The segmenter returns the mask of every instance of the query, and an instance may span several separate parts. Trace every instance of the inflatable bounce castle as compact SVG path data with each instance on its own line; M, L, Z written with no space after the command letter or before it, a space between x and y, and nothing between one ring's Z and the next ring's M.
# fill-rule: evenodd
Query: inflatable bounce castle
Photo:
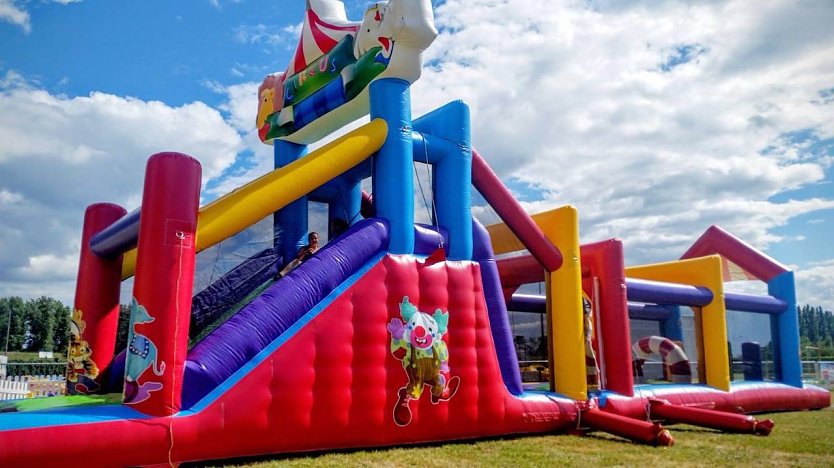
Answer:
M159 153L148 160L141 208L131 213L108 202L89 206L85 216L73 318L67 397L99 403L0 413L0 466L55 466L77 459L88 465L155 465L280 453L394 446L510 435L602 430L651 445L671 445L674 439L662 424L684 422L728 431L768 434L773 423L754 419L749 413L825 408L830 404L829 392L802 383L793 272L717 227L710 228L679 261L625 268L622 243L616 239L582 246L579 241L578 210L569 206L529 217L472 146L467 105L458 100L412 120L409 88L420 75L422 53L437 36L430 0L390 0L370 7L360 22L348 21L340 0L308 0L300 43L286 71L267 77L259 90L257 125L262 141L274 146L275 170L200 208L201 169L198 160L180 153ZM728 361L726 311L751 311L771 320L776 380L732 382ZM251 257L194 297L195 255L265 219L272 219L276 239L269 251ZM507 309L539 311L548 318L548 382L533 390L522 383ZM329 242L285 277L275 280L276 271L294 258L309 231L309 203L326 203L331 230ZM414 162L431 166L434 209L430 226L414 223ZM635 385L632 358L643 359L652 354L663 356L673 383ZM134 276L127 350L114 354L121 281ZM693 307L698 338L696 373L680 348L680 307ZM733 270L767 282L768 296L725 292L724 281ZM504 220L486 228L471 217L470 200L473 185ZM629 316L662 321L663 334L630 343ZM214 319L217 297L238 297L234 310L189 348L189 338ZM371 121L311 152L306 147L368 113ZM542 296L517 294L520 285L545 282ZM372 193L363 193L362 181L371 178ZM518 250L526 254L497 257Z

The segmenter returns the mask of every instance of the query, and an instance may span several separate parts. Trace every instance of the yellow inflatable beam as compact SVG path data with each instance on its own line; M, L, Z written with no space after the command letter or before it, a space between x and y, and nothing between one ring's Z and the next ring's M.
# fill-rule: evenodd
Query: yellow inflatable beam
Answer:
M196 251L200 252L243 230L357 165L379 150L387 137L387 125L383 119L375 119L369 123L308 154L304 157L269 173L217 199L200 209L197 226ZM134 274L136 259L136 248L124 254L122 278L126 279Z
M551 389L575 400L587 400L587 382L585 361L582 298L582 283L579 240L578 211L574 206L566 206L534 215L531 217L549 240L561 250L563 257L563 264L556 272L545 272L549 345L550 379ZM494 253L498 255L522 250L526 248L504 223L487 226L487 230L492 242Z
M706 384L728 392L730 388L730 372L728 358L726 314L721 261L719 254L704 257L649 265L626 267L626 277L656 281L675 282L695 286L706 287L712 291L713 299L708 305L702 307L700 313L700 330L702 346L699 345L699 361L704 363Z
M519 239L518 239L509 227L504 223L490 225L486 227L490 237L494 254L499 255L527 249ZM543 221L548 218L551 211L530 215L534 222L542 229Z

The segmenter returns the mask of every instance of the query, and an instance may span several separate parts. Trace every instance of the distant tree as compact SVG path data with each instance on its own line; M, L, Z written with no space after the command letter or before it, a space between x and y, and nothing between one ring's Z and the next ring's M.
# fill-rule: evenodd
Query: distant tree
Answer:
M46 351L53 351L54 343L54 336L56 321L56 302L58 308L63 309L64 305L52 299L43 296L38 299L27 301L26 306L28 310L30 336L27 345L27 350L31 352Z
M830 357L834 356L834 313L825 310L819 306L804 305L798 308L801 343L802 350L809 346L816 348L815 356L821 356ZM809 358L806 354L804 357Z
M0 337L3 351L23 351L26 344L27 334L27 327L26 306L23 300L19 297L6 297L0 299Z
M8 351L27 351L31 352L44 351L52 351L59 354L66 353L68 337L68 324L70 309L57 300L43 296L37 299L25 301L19 297L12 297L0 298L0 351L6 351L6 333L8 329Z
M56 321L53 335L53 351L66 356L69 340L69 324L71 316L71 308L61 304L61 309L56 310Z

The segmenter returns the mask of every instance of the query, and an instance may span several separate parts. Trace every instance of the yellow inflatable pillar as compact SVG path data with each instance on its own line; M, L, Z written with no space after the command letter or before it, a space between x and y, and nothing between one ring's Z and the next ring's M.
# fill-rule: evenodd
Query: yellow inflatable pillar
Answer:
M587 388L582 292L582 279L579 238L578 211L574 206L566 206L536 215L534 219L548 239L562 251L563 265L555 272L546 272L547 310L551 354L550 358L550 369L551 389L575 400L587 400Z
M700 328L703 352L699 352L699 360L704 365L699 367L699 376L701 372L700 367L705 367L706 384L728 392L730 388L730 372L728 358L726 315L721 259L717 254L699 258L626 268L626 277L657 281L673 282L695 286L705 287L711 290L713 297L711 302L700 309Z

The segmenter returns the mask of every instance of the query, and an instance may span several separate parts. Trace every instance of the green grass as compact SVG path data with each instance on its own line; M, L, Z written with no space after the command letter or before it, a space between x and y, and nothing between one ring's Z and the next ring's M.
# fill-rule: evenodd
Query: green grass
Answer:
M776 426L772 434L766 437L749 435L726 434L686 425L677 425L669 427L677 443L671 448L656 448L637 444L599 432L584 436L558 435L534 436L417 447L382 449L241 461L226 466L272 467L276 466L307 467L355 466L408 467L450 467L473 466L503 467L520 466L685 466L773 466L834 467L834 408L820 411L758 415L759 419L774 419Z
M122 393L117 394L95 395L70 395L56 396L44 398L33 398L17 400L8 400L0 401L0 413L5 412L18 412L70 407L82 406L103 405L108 404L113 405L122 403Z

